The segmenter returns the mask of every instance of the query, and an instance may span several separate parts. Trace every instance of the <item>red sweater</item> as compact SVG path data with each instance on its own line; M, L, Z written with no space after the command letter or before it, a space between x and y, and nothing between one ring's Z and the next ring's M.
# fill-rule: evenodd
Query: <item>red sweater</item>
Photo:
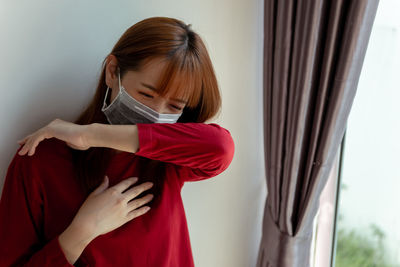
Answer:
M225 170L233 159L234 145L230 132L216 124L194 123L184 123L164 124L155 123L151 124L138 124L139 146L137 153L121 152L113 157L106 173L109 177L110 187L124 179L135 175L135 164L138 156L166 162L165 184L159 205L142 215L111 231L92 240L81 255L75 266L90 266L179 267L194 266L185 212L180 193L184 182L198 181L216 176ZM71 150L63 141L53 138L42 141L38 146L33 156L15 154L9 166L5 180L0 205L0 266L24 266L57 267L70 266L58 242L58 237L69 225L85 199L80 187L74 179Z

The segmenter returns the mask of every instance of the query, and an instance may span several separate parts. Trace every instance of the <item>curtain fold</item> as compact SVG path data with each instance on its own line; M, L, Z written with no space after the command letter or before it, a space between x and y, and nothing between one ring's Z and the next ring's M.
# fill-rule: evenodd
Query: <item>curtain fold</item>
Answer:
M301 1L289 0L265 0L264 5L264 138L267 198L265 206L261 241L258 254L257 267L309 266L309 258L312 234L312 223L318 208L319 197L326 182L345 130L347 121L355 95L359 78L379 0L305 0Z

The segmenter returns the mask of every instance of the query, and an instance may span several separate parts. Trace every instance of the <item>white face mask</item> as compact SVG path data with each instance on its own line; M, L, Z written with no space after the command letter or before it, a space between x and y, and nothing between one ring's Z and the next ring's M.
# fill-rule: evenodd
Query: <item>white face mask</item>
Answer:
M106 101L109 89L111 88L107 87L107 89L104 100L102 110L110 124L125 124L148 123L175 123L183 113L175 114L161 114L147 106L138 101L128 94L123 86L121 86L120 76L120 72L118 70L119 82L119 92L111 104L107 106Z

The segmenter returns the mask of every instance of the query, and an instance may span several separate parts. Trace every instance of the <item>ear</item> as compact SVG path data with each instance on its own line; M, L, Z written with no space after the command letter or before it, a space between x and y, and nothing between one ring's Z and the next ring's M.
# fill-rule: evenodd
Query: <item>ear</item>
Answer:
M105 81L108 87L112 88L116 86L115 85L116 83L118 86L118 70L117 59L114 55L110 54L107 58L105 69Z

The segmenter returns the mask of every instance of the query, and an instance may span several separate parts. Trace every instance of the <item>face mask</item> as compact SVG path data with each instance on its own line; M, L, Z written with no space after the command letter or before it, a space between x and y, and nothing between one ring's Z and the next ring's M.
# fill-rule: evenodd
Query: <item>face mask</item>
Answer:
M109 86L107 89L104 100L102 110L110 124L125 124L148 123L175 123L183 113L175 114L161 114L147 106L138 101L128 94L122 85L121 87L120 74L118 71L119 83L119 93L108 107L106 101L108 96Z

